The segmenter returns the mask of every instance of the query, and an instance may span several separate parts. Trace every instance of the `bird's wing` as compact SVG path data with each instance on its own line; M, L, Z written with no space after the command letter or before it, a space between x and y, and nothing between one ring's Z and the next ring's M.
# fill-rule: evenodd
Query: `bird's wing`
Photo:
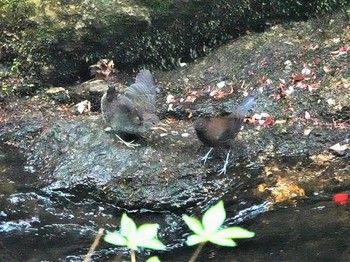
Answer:
M126 88L125 92L125 96L131 100L135 105L137 107L142 107L145 111L152 112L155 110L156 94L156 89L154 80L152 75L149 70L141 70L136 77L135 83Z
M221 142L219 143L229 143L229 141L234 139L241 129L243 123L244 115L243 117L240 115L234 115L232 114L227 117L228 122L227 123L228 126L224 129L222 131L218 140Z

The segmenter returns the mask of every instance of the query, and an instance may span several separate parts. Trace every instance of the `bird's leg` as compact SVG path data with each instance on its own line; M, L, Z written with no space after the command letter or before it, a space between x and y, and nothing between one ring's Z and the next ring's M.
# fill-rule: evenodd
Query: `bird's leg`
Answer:
M209 157L210 154L213 149L213 148L212 146L208 152L207 152L205 156L204 156L199 160L203 161L204 166L206 162L206 161L212 157Z
M229 150L227 154L226 159L224 163L224 165L219 171L218 175L225 174L226 174L226 170L228 163L229 158L231 150Z
M120 141L121 142L126 145L126 146L130 148L134 148L138 146L140 146L140 144L133 144L134 140L130 142L127 142L120 137L119 135L115 134L114 134Z

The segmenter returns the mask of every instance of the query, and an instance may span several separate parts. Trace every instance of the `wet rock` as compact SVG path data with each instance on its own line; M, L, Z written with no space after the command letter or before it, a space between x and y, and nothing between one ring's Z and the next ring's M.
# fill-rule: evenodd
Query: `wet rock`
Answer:
M107 90L108 86L107 82L102 80L95 80L91 81L88 81L78 85L71 87L70 88L70 92L73 100L78 103L79 102L85 100L87 100L91 102L91 110L94 111L100 111L100 104L101 98L105 91Z
M57 102L64 104L66 104L70 102L70 98L68 90L62 87L55 87L51 88L50 87L47 91L46 89L46 94L47 94L49 98Z
M106 133L102 127L104 126L100 116L94 116L74 121L58 121L36 140L31 149L27 154L28 161L27 165L35 167L39 175L38 186L70 192L74 192L81 197L89 197L100 198L120 206L138 208L145 207L155 209L165 208L172 209L183 208L202 201L218 191L224 190L231 183L225 184L226 178L221 177L216 181L206 181L207 172L197 159L196 149L193 151L193 143L189 141L189 135L181 136L182 132L172 132L160 140L160 134L155 134L146 144L133 149L129 148L115 140L111 134ZM195 138L191 129L191 139ZM197 150L201 146L197 141ZM190 129L189 125L184 127L186 129Z

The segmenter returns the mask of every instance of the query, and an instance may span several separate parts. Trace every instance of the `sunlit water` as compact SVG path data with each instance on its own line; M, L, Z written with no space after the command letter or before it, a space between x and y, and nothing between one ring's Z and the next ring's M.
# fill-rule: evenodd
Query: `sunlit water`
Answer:
M119 225L121 214L125 211L113 205L61 192L55 192L35 189L36 174L24 172L24 159L18 151L3 145L0 148L0 244L1 250L0 261L82 261L89 249L99 228L102 227L108 230L114 230ZM233 214L232 210L236 211L235 202L230 200L231 195L229 191L225 198L225 202L228 218L226 224L231 225L244 222L243 226L256 233L255 237L251 239L238 241L238 248L222 248L207 244L197 261L322 261L349 261L350 257L350 230L349 207L340 205L333 202L331 196L313 196L296 202L292 205L276 206L271 211L271 203L261 200L259 205L244 206L238 213ZM195 250L182 245L189 232L182 232L179 225L180 218L167 211L161 212L153 212L149 210L136 210L129 213L139 224L149 222L161 224L161 238L172 239L168 245L170 252L152 253L145 251L138 254L138 261L144 261L150 255L158 255L162 261L187 261ZM114 248L102 240L94 253L93 261L119 261L120 257L127 258L127 253L126 249Z

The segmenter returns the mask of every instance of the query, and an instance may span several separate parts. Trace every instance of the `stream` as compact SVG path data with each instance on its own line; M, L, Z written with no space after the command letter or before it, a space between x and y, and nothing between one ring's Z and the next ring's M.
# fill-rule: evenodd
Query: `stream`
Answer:
M0 204L0 231L1 261L83 261L100 226L113 232L118 227L122 213L126 211L114 205L80 197L78 192L74 194L49 190L35 190L31 185L36 179L36 173L24 171L24 156L18 150L2 144L0 150ZM238 224L256 233L254 238L247 240L238 240L238 248L225 248L207 244L201 253L197 261L280 261L348 261L350 254L349 242L350 238L348 233L350 225L349 206L343 206L333 202L331 193L322 192L288 202L274 205L270 202L258 197L247 197L245 204L241 201L238 208L232 192L228 192L223 198L227 213L226 225ZM157 255L163 261L188 261L195 248L183 246L184 241L189 232L182 232L178 224L180 220L174 219L175 215L168 211L136 210L126 210L137 223L158 223L161 227L160 238L171 240L167 245L169 252L151 252L143 250L137 254L139 262L152 255ZM126 259L128 253L126 249L114 247L101 240L92 258L93 261L117 261L121 258Z

